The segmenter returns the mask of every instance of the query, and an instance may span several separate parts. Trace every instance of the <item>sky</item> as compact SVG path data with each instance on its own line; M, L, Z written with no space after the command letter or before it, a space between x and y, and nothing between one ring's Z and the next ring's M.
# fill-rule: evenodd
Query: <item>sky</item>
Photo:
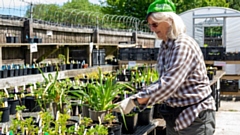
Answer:
M63 3L69 1L67 0L0 0L0 7L4 7L8 6L8 7L12 6L16 7L18 6L22 6L26 4L27 3L33 2L34 3L44 3L49 4L49 3L53 4L57 4L62 5ZM88 1L95 4L99 4L99 0L90 0Z
M62 4L66 2L69 0L0 0L0 14L13 15L19 16L23 16L25 13L25 8L26 10L28 5L29 7L29 3L40 3L53 4L64 5ZM94 4L100 4L99 1L100 0L90 0L88 1ZM12 10L9 10L10 9Z

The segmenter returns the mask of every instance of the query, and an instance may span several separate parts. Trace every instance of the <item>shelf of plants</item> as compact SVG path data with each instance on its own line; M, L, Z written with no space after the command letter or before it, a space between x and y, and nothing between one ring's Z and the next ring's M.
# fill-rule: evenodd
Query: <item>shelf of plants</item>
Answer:
M139 90L146 85L157 79L158 76L156 71L150 68L145 67L143 68L134 68L131 70L119 70L115 72L103 72L99 67L97 71L87 74L79 74L72 80L68 78L60 80L58 78L59 73L57 70L55 74L45 74L41 73L44 81L32 85L10 88L5 88L0 91L0 119L1 133L4 134L10 132L10 134L25 133L26 135L35 134L59 134L64 135L73 134L82 135L85 133L97 133L103 135L107 135L112 133L116 135L127 134L132 134L140 132L144 129L151 130L154 126L152 123L153 107L150 106L142 112L138 112L134 111L126 115L114 112L113 109L117 107L117 102L122 100L126 97L137 92ZM119 75L123 75L124 77L131 76L126 83L118 83Z

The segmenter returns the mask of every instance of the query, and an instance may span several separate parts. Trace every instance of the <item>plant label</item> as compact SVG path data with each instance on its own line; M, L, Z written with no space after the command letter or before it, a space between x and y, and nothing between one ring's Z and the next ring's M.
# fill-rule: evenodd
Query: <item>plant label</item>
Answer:
M9 97L9 94L6 87L4 87L4 91L5 91L7 97Z
M38 52L37 44L36 43L32 43L31 45L30 43L30 52L33 53L34 52Z
M15 86L15 92L18 93L18 88L19 87Z

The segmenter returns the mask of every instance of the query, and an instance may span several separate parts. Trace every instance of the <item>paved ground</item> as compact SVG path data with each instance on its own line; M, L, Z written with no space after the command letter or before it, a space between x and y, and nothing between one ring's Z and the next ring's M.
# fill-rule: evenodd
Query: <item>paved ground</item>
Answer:
M221 105L218 112L216 112L216 131L214 135L240 135L240 101L221 101Z

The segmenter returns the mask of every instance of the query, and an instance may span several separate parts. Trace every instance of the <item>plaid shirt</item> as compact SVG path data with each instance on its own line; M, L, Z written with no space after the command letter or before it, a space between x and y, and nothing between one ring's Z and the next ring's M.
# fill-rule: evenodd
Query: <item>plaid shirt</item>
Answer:
M185 34L181 34L176 40L168 40L166 44L163 40L160 48L157 63L157 68L160 75L158 81L146 87L145 92L140 92L135 95L139 98L144 98L148 97L150 98L147 105L152 105L159 102L164 102L172 107L181 107L194 104L196 105L191 106L182 111L179 115L175 122L176 123L175 130L178 131L187 127L194 121L201 111L209 109L215 110L215 102L212 96L200 104L195 104L202 100L206 97L211 94L212 90L211 90L209 81L203 56L201 50L199 46L194 39L189 36Z

